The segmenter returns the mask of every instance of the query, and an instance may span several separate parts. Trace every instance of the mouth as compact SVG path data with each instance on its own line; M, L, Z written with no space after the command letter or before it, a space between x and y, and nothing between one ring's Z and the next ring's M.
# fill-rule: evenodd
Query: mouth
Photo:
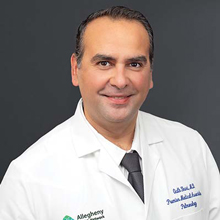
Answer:
M112 95L102 95L107 98L111 103L120 105L123 104L127 104L129 102L130 98L132 95L119 95L121 96L117 95L118 96Z
M116 99L124 99L129 97L131 96L107 96L105 97Z

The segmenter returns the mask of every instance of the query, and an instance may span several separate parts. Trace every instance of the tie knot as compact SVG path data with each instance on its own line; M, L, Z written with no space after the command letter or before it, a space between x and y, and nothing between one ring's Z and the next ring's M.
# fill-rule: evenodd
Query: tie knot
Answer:
M141 170L139 160L139 156L137 152L135 151L132 153L126 153L121 162L121 165L125 167L129 173L136 172L141 172Z

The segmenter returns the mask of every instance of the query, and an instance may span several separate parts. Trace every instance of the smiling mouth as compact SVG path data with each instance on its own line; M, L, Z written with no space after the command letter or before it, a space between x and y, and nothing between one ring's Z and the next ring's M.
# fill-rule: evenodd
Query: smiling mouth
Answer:
M125 99L131 96L132 95L128 96L107 96L105 97L116 99Z
M131 96L133 95L120 96L108 95L102 95L105 97L112 103L117 105L121 105L128 104L129 101Z
M133 95L123 95L119 96L118 94L118 96L110 95L102 95L109 98L119 99L123 99L131 97Z

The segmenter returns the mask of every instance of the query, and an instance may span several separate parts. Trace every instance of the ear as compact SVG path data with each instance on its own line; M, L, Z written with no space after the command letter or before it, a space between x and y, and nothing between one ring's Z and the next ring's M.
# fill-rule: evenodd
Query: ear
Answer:
M150 75L151 75L150 88L151 89L152 89L154 85L152 75L152 71L151 69Z
M72 83L74 86L78 86L79 85L78 80L78 69L76 55L73 53L70 60L71 62L71 69Z

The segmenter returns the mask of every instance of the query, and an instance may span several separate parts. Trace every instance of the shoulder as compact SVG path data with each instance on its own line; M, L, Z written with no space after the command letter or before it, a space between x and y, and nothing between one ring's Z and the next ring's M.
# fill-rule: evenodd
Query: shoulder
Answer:
M174 121L165 119L148 113L141 111L139 113L139 117L144 126L148 128L148 129L152 131L152 129L155 130L160 133L163 137L172 135L172 136L184 138L184 137L193 136L200 136L197 131L181 123Z
M208 147L202 136L195 130L178 122L173 121L161 118L145 112L140 112L139 117L140 122L141 126L144 131L143 131L150 141L149 140L149 144L154 144L158 140L163 142L164 146L163 148L159 148L160 152L164 151L165 152L175 152L181 155L191 155L192 153L201 157L206 160L207 151L209 151Z
M37 169L41 170L41 167L45 167L49 164L51 164L59 158L65 158L70 151L74 156L74 151L72 147L71 128L71 124L73 116L53 129L43 136L31 146L17 158L11 163L10 167L16 167L16 169L21 170L28 173L33 172L34 169L37 173Z

